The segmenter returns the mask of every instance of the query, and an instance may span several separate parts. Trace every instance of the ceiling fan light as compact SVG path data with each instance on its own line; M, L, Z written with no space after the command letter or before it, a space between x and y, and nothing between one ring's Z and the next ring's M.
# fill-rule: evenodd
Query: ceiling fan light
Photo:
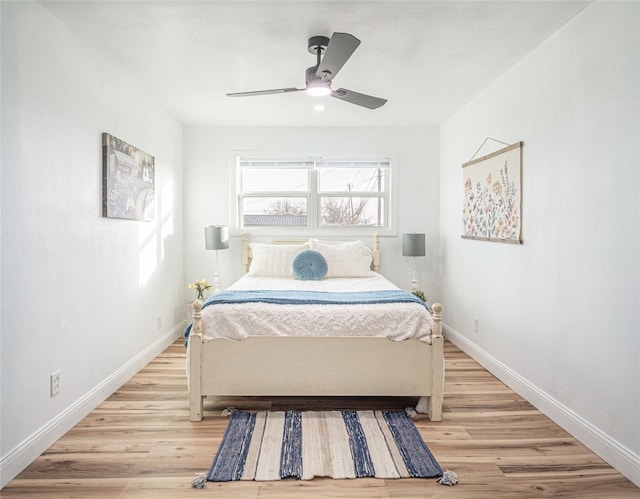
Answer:
M308 87L307 85L306 92L310 95L316 97L320 97L330 95L331 91L330 87L326 85L321 83L317 83L309 82Z

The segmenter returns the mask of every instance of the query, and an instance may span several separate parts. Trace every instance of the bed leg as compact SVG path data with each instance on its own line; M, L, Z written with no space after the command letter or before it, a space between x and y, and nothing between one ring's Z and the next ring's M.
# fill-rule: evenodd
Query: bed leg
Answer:
M202 337L203 330L201 309L203 304L197 300L193 304L193 319L191 331L189 337L189 394L190 416L190 421L201 421L203 417L203 402L204 398L202 394L201 375Z
M431 421L442 421L442 399L434 398L433 397L430 399L428 415Z
M195 422L196 421L201 421L203 418L203 403L204 397L200 396L196 395L197 396L190 396L190 420Z
M441 399L433 397L424 396L419 399L417 404L415 408L416 412L423 414L427 414L431 421L441 421L442 406Z

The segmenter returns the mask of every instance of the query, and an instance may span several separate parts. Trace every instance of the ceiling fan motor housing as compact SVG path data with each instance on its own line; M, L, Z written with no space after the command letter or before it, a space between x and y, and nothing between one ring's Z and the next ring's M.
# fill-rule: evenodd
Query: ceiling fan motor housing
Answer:
M312 96L319 97L325 96L331 94L331 81L322 76L318 76L316 73L318 66L313 66L306 69L305 78L306 83L305 88L308 94Z
M308 83L313 82L324 79L322 77L317 75L316 73L318 66L313 66L308 68L307 68L305 72L305 80L306 84L310 84Z

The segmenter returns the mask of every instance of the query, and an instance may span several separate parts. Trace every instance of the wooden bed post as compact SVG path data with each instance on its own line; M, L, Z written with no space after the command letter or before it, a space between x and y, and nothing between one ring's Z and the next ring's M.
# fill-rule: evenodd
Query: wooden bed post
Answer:
M241 260L242 264L242 270L243 274L247 273L249 269L249 253L250 249L249 244L249 235L245 231L242 235L242 256Z
M373 255L372 270L379 273L380 265L380 251L379 234L373 234Z
M441 421L442 406L444 387L444 350L443 346L444 340L442 333L441 315L442 307L440 303L434 303L432 307L432 316L433 320L432 335L432 386L433 391L430 399L428 415L431 421Z
M190 421L200 421L203 417L203 399L201 383L201 378L202 338L203 334L202 315L202 303L197 299L193 304L192 326L190 332L188 341L189 345L189 360L190 364L189 391L190 417Z
M435 303L432 307L432 317L433 323L431 329L431 364L432 368L431 377L431 397L424 396L420 398L416 407L416 412L428 414L431 421L441 421L442 406L444 386L444 355L441 316L442 307L440 303Z

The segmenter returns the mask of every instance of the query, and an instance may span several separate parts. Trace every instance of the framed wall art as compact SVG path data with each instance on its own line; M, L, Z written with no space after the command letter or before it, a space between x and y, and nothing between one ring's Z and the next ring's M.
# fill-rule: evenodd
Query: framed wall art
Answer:
M103 161L103 217L143 221L151 221L155 215L155 162L154 157L114 136L103 132L102 137Z
M490 154L470 161L462 165L463 176L462 238L472 239L520 244L522 223L521 215L522 193L522 142L518 142Z

